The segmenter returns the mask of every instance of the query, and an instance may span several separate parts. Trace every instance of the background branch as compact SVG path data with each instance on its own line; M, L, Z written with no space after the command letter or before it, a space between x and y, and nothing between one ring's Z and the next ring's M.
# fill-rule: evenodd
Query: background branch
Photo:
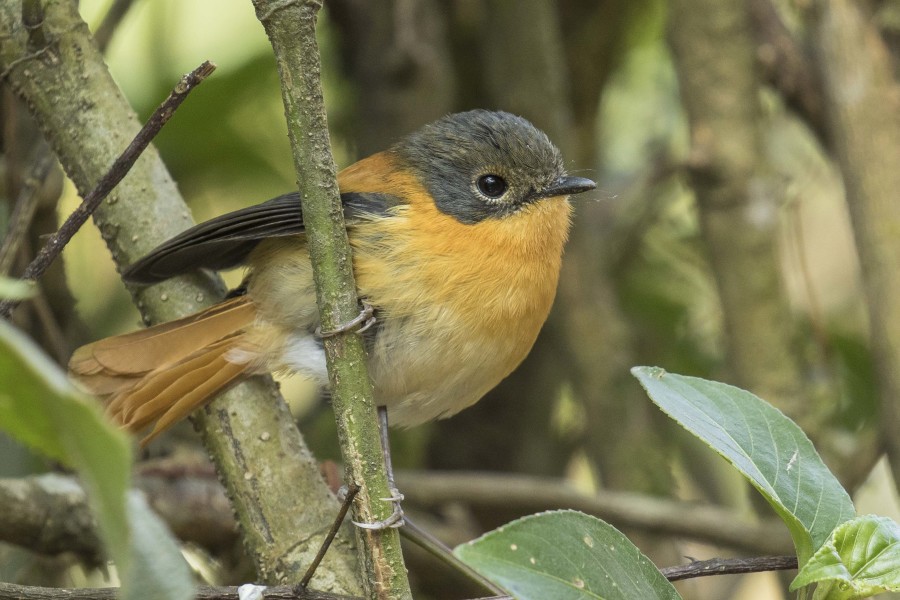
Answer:
M812 58L805 47L799 44L782 20L771 0L748 0L747 5L755 39L758 45L756 54L765 79L781 93L787 105L801 116L825 147L830 147L829 133L826 120L822 86Z
M35 552L50 555L73 551L86 564L96 566L101 564L103 552L97 530L97 526L87 502L85 492L74 477L51 474L18 479L0 479L0 538L3 542L15 544Z
M828 124L834 143L834 152L842 173L847 201L862 269L864 290L869 314L871 342L880 401L880 426L896 484L900 485L900 370L900 305L896 300L900 295L900 245L896 234L900 229L900 205L897 201L897 191L900 187L900 172L896 165L900 150L900 105L889 53L871 18L863 13L864 5L846 0L818 0L813 4L812 19L816 64L824 84Z
M511 517L552 509L574 509L594 515L619 527L634 529L655 535L669 535L761 554L783 554L792 550L790 537L782 522L774 518L756 521L718 507L662 499L635 493L606 491L586 495L556 478L490 473L466 473L402 472L397 476L406 493L408 507L426 510L440 509L448 504L464 504L476 510L507 510ZM74 552L90 564L100 555L94 523L86 506L83 492L74 478L56 475L44 475L18 479L0 479L0 540L50 555L66 551ZM197 543L209 548L228 547L236 535L234 518L223 489L205 463L193 459L188 463L163 459L148 463L138 471L133 484L147 495L148 502L180 539Z
M40 197L40 190L45 180L50 173L55 161L54 157L47 144L39 143L35 149L33 161L28 175L24 180L17 196L9 225L0 244L0 275L9 275L18 253L27 237Z
M397 479L410 504L433 508L448 502L464 503L483 508L502 509L518 515L553 509L571 508L592 514L619 527L631 527L659 535L674 535L766 554L790 553L792 545L788 532L780 521L773 519L760 522L740 517L732 511L714 507L654 498L643 494L606 491L591 495L580 492L555 478L495 473L466 473L400 472Z
M135 1L136 0L114 0L108 9L103 19L94 32L94 38L101 52L106 52L107 48L119 26L122 21L128 13Z
M805 408L798 362L793 354L791 318L781 279L777 253L779 187L766 162L760 129L761 113L756 63L746 7L743 3L702 0L673 2L669 25L669 38L675 57L682 99L687 112L691 131L691 148L688 163L690 181L695 193L703 238L719 293L724 322L726 351L731 369L730 378L735 384L750 390L782 409L787 415L803 424Z

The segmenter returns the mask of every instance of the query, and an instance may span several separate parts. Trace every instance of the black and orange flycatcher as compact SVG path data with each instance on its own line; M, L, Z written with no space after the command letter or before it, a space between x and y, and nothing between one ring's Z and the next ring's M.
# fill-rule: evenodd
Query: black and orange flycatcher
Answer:
M530 122L507 113L478 110L447 116L406 137L390 149L357 162L338 174L359 296L375 310L377 322L365 335L376 404L386 406L393 424L412 425L454 414L477 401L524 360L547 316L555 294L571 211L567 197L596 187L589 179L567 176L559 150ZM268 371L293 371L327 382L312 273L298 195L294 193L224 215L190 229L157 248L124 272L127 282L150 284L196 269L228 269L244 263L249 270L241 294L192 316L87 345L76 351L69 364L72 375L91 391L109 397L109 412L123 425L136 432L156 422L148 440L245 376Z

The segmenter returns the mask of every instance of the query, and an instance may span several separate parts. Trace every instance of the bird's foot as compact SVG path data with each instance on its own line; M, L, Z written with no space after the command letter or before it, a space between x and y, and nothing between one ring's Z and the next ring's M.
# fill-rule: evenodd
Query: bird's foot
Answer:
M363 307L359 315L351 320L339 325L334 329L322 331L321 327L317 327L314 334L321 339L332 337L341 333L356 331L360 333L365 331L371 327L376 323L376 318L374 315L374 307L363 299L361 302Z
M352 521L354 525L363 529L375 531L401 527L404 523L404 513L402 509L401 503L405 496L395 488L391 488L391 496L384 498L380 498L380 501L391 502L393 506L392 514L387 518L383 520L371 523L367 523Z

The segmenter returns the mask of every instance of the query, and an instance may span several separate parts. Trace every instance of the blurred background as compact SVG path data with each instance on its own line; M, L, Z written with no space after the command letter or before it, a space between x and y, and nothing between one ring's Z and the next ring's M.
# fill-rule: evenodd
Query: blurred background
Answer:
M738 518L772 517L733 470L660 413L629 374L631 366L648 365L737 384L775 404L803 427L857 502L858 510L900 518L891 464L881 457L897 443L890 346L898 329L885 288L869 283L889 281L900 235L866 238L865 220L892 222L897 189L881 176L900 160L896 85L900 0L841 2L810 0L485 0L327 0L319 22L324 81L335 160L343 168L443 114L479 107L517 112L544 130L563 152L569 172L597 180L599 190L579 197L556 305L534 349L522 367L477 405L446 421L392 434L395 461L400 471L472 471L540 475L592 495L618 491L718 505ZM274 59L249 1L83 0L81 13L105 44L111 71L142 119L152 111L182 75L207 58L219 65L216 74L193 94L155 141L198 222L296 188ZM135 328L140 322L95 227L79 232L24 323L60 363L81 343ZM483 503L465 487L416 507L424 520L453 545L518 516L545 509L496 485L501 502ZM615 522L661 567L714 556L763 554L761 548L703 544L688 535ZM308 441L319 459L339 461L332 414L305 382L293 377L281 383ZM685 598L782 598L783 580L769 574L680 583ZM62 200L40 208L32 228L33 245L80 201L61 176L47 186L63 189ZM3 476L25 473L35 467L7 442L0 457ZM440 577L417 575L412 557L413 577L424 593L443 598ZM28 118L6 91L5 132ZM218 582L232 582L240 559L219 557ZM14 190L23 175L7 160L6 187ZM12 209L0 204L0 232Z

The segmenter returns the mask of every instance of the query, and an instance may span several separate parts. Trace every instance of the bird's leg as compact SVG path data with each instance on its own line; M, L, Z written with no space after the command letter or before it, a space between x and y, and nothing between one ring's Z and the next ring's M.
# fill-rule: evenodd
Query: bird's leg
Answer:
M389 441L387 407L381 406L377 407L378 414L381 445L385 463L389 489L392 496L380 499L393 504L393 513L386 519L372 523L364 523L353 521L353 525L370 530L382 530L390 527L397 528L404 524L404 514L400 503L404 498L395 485Z
M392 496L390 500L397 502L399 508L399 502L403 500L403 496L396 487L395 482L389 436L389 429L387 407L382 405L377 408L379 422L379 426L381 445L386 467L386 472L388 483Z

